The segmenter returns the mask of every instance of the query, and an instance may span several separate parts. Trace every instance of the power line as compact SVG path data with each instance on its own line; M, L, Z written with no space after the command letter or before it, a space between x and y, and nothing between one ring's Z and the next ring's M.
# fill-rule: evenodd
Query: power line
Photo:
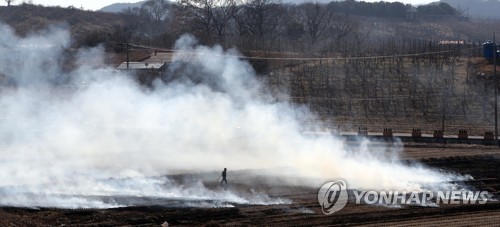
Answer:
M445 51L428 52L422 53L407 54L393 55L388 55L370 56L366 56L344 57L315 57L307 58L309 57L304 57L292 58L294 57L286 58L263 57L251 57L247 56L241 57L246 59L269 60L274 60L297 61L319 61L323 60L327 61L344 60L355 60L374 59L391 58L406 57L410 57L427 55L440 54L453 52L456 50L449 50Z
M186 51L154 47L141 45L129 44L131 48L142 49L146 49L163 52L169 52L183 54L190 54L191 60L194 55L205 55L223 57L234 57L242 59L263 60L271 60L294 61L327 61L350 60L354 60L377 59L389 58L412 57L429 55L442 54L449 53L459 51L457 50L450 50L438 51L426 52L407 54L383 55L371 56L365 56L343 57L268 57L246 56L242 55L222 54L204 53L200 53L193 51ZM481 47L472 47L474 48L459 49L460 51L467 50L479 49Z
M428 94L410 95L398 95L375 97L325 97L311 96L307 97L295 96L291 96L285 97L287 96L279 97L278 95L278 98L287 98L295 100L297 99L312 100L330 100L361 101L369 101L388 100L392 100L413 99L422 99L422 97L439 97L444 96L442 95L446 93L436 93L432 94Z

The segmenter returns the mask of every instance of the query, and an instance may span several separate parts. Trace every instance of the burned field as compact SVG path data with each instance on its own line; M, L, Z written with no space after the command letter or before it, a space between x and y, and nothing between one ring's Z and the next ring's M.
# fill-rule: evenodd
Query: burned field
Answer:
M136 78L141 75L127 68L120 70L104 64L105 50L100 47L76 50L74 67L67 69L61 66L72 40L68 31L58 28L30 37L19 37L8 28L0 27L8 37L0 41L4 47L0 51L14 55L0 55L2 83L0 89L0 152L0 226L55 225L99 225L106 226L129 225L160 225L166 221L172 225L343 225L396 224L496 224L500 210L498 199L500 151L493 146L435 143L431 144L399 142L391 133L428 132L442 128L448 133L459 131L458 142L468 129L475 138L491 134L492 101L490 79L477 76L485 74L477 57L463 53L478 47L437 47L421 50L431 54L390 57L307 60L273 63L265 70L258 70L244 57L232 50L200 45L192 35L182 36L175 46L171 64L160 67L166 72L155 71L147 85ZM421 192L440 190L485 191L490 196L486 204L448 204L432 203L390 206L359 204L351 197L346 207L332 215L324 215L318 192L323 183L343 177L349 184L348 193L354 194L360 190L402 190ZM351 133L357 128L368 134L384 127L383 137L391 137L391 143L357 138L350 142L334 135L336 129ZM220 169L229 169L226 185L219 183ZM187 53L197 57L185 61L175 54Z
M126 200L135 205L110 209L67 209L45 208L18 208L4 207L0 209L0 224L4 226L63 225L96 225L105 226L130 225L157 226L165 221L174 226L191 226L195 225L206 226L231 225L290 225L299 226L322 225L439 225L496 225L500 215L500 202L498 202L500 187L500 150L490 146L467 145L413 144L405 148L402 155L407 162L418 161L432 168L464 175L470 175L473 179L454 183L476 190L486 190L494 197L485 204L470 204L427 206L416 206L412 205L397 207L355 204L351 197L345 208L335 214L327 216L322 213L317 197L319 185L297 186L288 183L284 180L263 175L266 171L238 171L230 172L228 190L243 194L247 193L264 192L271 198L280 198L284 204L257 205L241 204L228 202L219 204L228 207L203 207L202 204L212 204L211 201L173 200L152 197L114 198L116 200ZM201 180L206 187L215 191L225 191L213 178L218 173L201 173L195 174L170 176L170 178L180 182Z

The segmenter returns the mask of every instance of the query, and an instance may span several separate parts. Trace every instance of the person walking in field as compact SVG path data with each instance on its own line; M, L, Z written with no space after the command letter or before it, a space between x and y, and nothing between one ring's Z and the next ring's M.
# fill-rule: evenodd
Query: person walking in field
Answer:
M221 186L223 182L225 182L227 186L227 183L226 176L227 170L225 167L224 170L222 172L221 177L222 175Z

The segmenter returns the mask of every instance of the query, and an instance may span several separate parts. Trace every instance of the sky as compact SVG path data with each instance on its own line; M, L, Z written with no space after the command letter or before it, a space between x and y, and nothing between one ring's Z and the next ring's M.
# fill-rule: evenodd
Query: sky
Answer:
M52 6L59 6L64 7L73 6L77 8L82 8L88 10L97 10L114 3L134 3L142 0L32 0L33 4L39 5ZM421 4L425 4L439 0L399 0L399 2L416 5ZM27 0L14 0L14 4L19 4ZM4 0L0 0L0 5L5 6L6 4ZM370 2L375 2L379 0L364 0ZM384 0L390 2L393 0Z

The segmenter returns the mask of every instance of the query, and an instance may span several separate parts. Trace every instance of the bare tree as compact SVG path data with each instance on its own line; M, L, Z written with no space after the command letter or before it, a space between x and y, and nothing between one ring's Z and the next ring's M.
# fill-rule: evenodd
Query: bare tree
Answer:
M214 18L214 8L216 7L215 0L180 0L180 3L184 8L191 20L204 31L208 39L210 39L212 33L211 26L213 22Z
M332 37L336 39L334 40L339 40L343 38L353 32L357 30L357 25L355 21L349 17L349 14L339 15L341 14L335 14L332 23L331 27Z
M233 19L237 9L236 6L236 0L213 0L216 2L216 6L218 6L214 8L213 17L213 19L211 25L214 29L216 32L217 37L220 42L224 42L225 38L226 28L230 20Z
M303 20L306 32L310 39L312 45L316 44L319 38L325 34L330 26L331 28L334 17L333 11L329 10L324 4L314 3L306 3L299 6L303 11Z
M169 13L170 3L166 0L149 0L143 4L142 7L145 11L151 18L154 22L159 23L165 20L167 17Z
M265 33L264 29L268 12L267 11L267 5L270 4L270 0L249 0L242 8L237 16L237 24L241 33L248 34L259 37L259 38L263 38Z
M12 3L16 0L5 0L7 4L7 6L10 6L11 4Z
M234 17L237 9L237 0L180 0L180 2L195 24L199 27L204 30L205 34L211 39L213 34L222 45L225 40L226 30L229 23Z
M265 44L271 44L265 48L269 48L276 39L281 29L285 27L281 25L284 12L283 5L274 3L274 0L248 0L245 4L241 6L235 17L236 21L236 26L241 37L247 38L259 48L264 48Z

